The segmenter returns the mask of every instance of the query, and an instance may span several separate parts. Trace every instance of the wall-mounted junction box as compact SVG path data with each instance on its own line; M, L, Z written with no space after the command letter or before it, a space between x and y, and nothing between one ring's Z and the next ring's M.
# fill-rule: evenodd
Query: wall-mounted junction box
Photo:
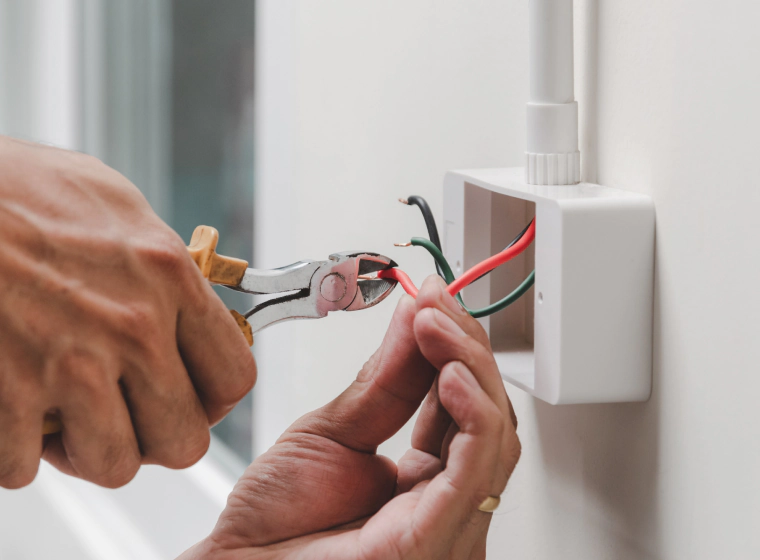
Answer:
M444 184L444 250L456 275L503 248L536 215L536 239L526 252L465 289L463 295L469 307L481 307L508 294L535 268L535 286L508 309L481 320L488 333L503 379L552 404L633 401L647 400L651 390L652 358L652 329L655 219L652 199L644 195L592 184L550 186L526 185L524 168L448 172Z

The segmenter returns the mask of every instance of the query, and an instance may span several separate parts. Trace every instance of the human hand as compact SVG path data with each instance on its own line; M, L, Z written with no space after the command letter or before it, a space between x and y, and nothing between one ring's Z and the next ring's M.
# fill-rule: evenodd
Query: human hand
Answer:
M36 474L41 456L64 472L111 488L131 480L142 462L177 468L187 467L202 457L209 444L209 425L217 422L254 386L256 371L252 355L233 318L197 269L180 238L157 217L137 188L121 175L90 156L0 136L0 412L0 487L13 488L29 484ZM42 438L43 416L51 411L60 417L64 431Z
M416 300L403 296L382 345L358 375L357 380L333 402L295 422L269 451L252 463L231 494L227 506L210 536L185 553L183 560L215 558L394 559L472 559L485 557L485 539L492 515L478 510L485 497L501 495L521 453L515 418L483 329L445 291L445 284L436 276L425 281ZM377 446L400 429L426 397L412 435L412 447L397 464L376 454Z

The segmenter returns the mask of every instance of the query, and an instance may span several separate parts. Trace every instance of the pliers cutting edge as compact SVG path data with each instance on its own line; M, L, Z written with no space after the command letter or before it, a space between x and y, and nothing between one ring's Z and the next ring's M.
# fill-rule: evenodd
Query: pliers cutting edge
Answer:
M278 269L264 270L249 268L246 261L216 254L219 235L217 229L207 226L198 226L193 233L188 251L208 281L238 291L251 294L285 294L260 303L244 314L231 310L249 344L253 345L253 335L268 326L283 321L297 319L322 318L332 311L352 311L366 309L377 304L387 297L396 285L394 280L377 278L372 274L397 266L395 262L387 257L372 252L350 251L332 254L326 261L301 261Z

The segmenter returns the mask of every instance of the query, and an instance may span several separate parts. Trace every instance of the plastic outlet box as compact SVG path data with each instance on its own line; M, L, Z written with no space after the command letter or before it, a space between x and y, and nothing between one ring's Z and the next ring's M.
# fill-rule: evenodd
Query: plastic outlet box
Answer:
M465 289L462 294L469 307L481 307L511 292L535 267L536 279L534 287L512 306L480 321L488 332L500 372L505 380L550 404L646 401L651 393L655 213L650 196L588 183L565 186L526 185L524 168L449 171L444 182L444 252L456 275L503 248L536 215L536 237L534 243L521 255Z

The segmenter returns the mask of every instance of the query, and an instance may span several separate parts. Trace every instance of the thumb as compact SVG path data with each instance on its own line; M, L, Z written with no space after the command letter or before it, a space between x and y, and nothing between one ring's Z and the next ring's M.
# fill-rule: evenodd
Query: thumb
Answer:
M430 389L437 372L421 353L414 335L413 324L416 311L414 300L405 294L399 302L381 346L364 366L353 383L337 398L325 406L304 416L291 426L286 433L309 433L328 438L357 451L374 452L378 445L390 438L410 419Z

